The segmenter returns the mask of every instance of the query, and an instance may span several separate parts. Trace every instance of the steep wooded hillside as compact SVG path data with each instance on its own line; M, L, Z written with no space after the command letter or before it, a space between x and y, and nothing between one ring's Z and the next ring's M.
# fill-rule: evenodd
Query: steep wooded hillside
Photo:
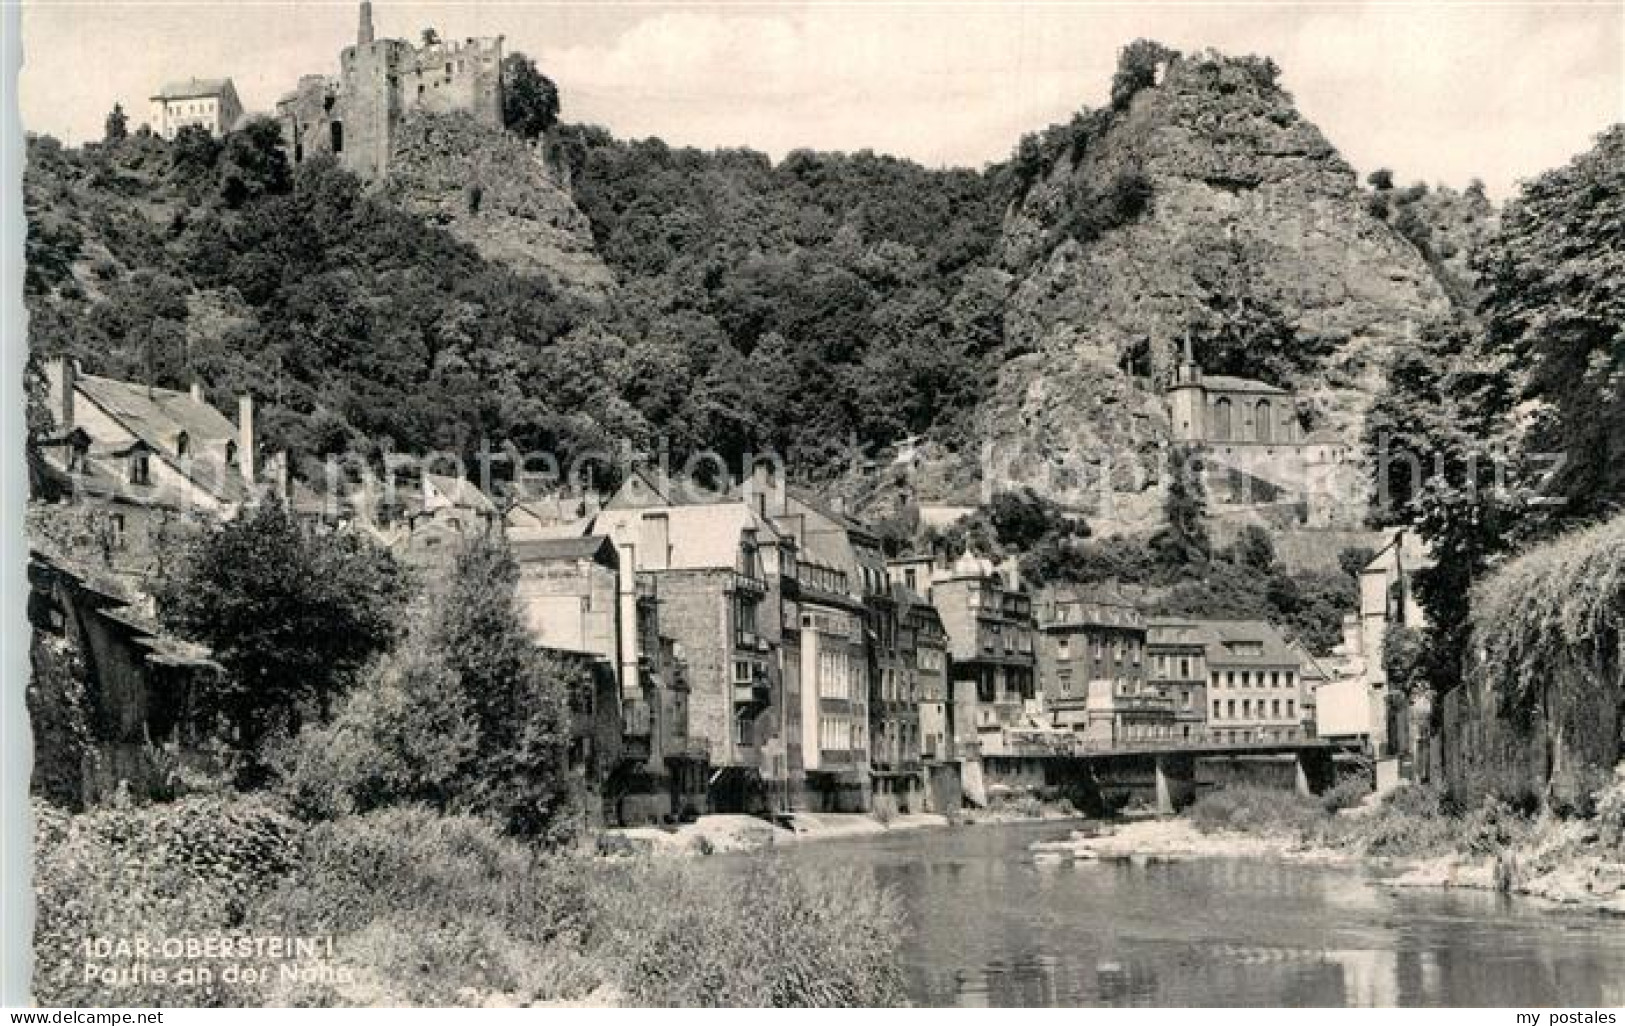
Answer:
M1465 254L1492 222L1481 195L1363 187L1320 132L1297 115L1269 60L1175 54L1143 41L1126 48L1109 104L1022 140L1010 161L980 171L932 170L884 155L797 152L776 163L752 150L703 152L566 124L535 145L449 117L421 118L405 126L390 175L373 191L321 161L290 169L272 127L259 122L225 140L129 138L73 150L35 139L28 171L29 302L40 352L70 352L101 372L178 387L199 376L224 394L251 386L265 398L268 440L311 455L342 446L473 449L482 435L571 453L628 439L640 451L785 451L814 477L848 465L856 450L881 458L906 436L924 437L913 478L871 490L878 502L974 494L983 442L1005 463L1042 467L1115 453L1114 482L1130 493L1151 483L1122 457L1150 451L1166 432L1160 392L1174 347L1188 333L1206 369L1296 386L1306 427L1331 429L1354 441L1395 342L1471 290Z

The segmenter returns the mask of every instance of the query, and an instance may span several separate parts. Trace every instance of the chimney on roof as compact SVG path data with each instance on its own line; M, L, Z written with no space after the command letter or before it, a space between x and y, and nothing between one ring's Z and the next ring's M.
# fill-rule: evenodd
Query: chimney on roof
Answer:
M49 395L48 401L51 414L56 419L58 434L65 434L73 429L75 418L75 405L74 396L78 368L75 360L67 357L59 357L48 362L46 370Z
M205 399L203 387L200 381L194 380L190 386L190 396L193 402L198 403L205 403Z
M238 451L239 465L245 482L252 486L257 479L256 466L254 411L254 403L251 395L243 394L238 398L238 424L239 430Z
M358 45L364 45L372 43L375 38L372 13L372 5L369 0L362 0L360 7L357 40Z

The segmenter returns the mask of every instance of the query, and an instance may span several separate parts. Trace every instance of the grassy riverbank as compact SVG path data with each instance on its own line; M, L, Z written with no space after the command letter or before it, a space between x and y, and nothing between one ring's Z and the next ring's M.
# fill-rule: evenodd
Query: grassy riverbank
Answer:
M1077 839L1077 849L1097 856L1171 858L1201 856L1272 857L1325 862L1379 860L1401 871L1389 881L1396 886L1451 886L1493 889L1625 915L1625 775L1616 774L1615 781L1595 794L1585 816L1564 818L1548 814L1526 814L1493 799L1472 810L1455 810L1436 789L1414 786L1402 788L1383 798L1348 807L1345 794L1315 800L1264 788L1230 787L1203 795L1182 818L1125 824L1108 837Z
M647 1005L898 1005L904 1001L896 950L902 922L894 898L865 879L835 877L764 854L726 866L706 860L603 859L581 852L547 852L503 835L484 820L406 807L306 826L269 799L198 797L158 806L105 809L73 816L36 804L36 1000L46 1005L477 1005L614 1004ZM205 961L161 957L164 939L331 937L331 951L297 959L256 956ZM86 953L86 937L128 942L131 950ZM212 964L212 979L176 979L178 970ZM228 965L248 966L266 979L225 978ZM144 960L133 949L143 939L155 950Z

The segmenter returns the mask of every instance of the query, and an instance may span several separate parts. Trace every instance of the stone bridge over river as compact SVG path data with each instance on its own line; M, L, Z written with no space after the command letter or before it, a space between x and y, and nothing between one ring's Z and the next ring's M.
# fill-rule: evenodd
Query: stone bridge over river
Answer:
M1008 741L996 752L984 752L981 759L985 785L990 789L1002 786L1014 788L1088 786L1098 792L1131 791L1153 799L1158 812L1172 813L1194 801L1199 783L1198 764L1225 777L1291 788L1306 796L1320 793L1335 783L1337 759L1357 756L1359 748L1315 738L1232 740L1200 736L1188 738L1157 738L1103 744L1068 738L1045 743Z

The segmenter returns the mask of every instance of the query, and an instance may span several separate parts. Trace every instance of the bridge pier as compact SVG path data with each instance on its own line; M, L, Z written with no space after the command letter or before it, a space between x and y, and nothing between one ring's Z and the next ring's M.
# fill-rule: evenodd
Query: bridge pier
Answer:
M1171 815L1194 801L1196 790L1196 762L1194 756L1174 754L1156 755L1154 762L1155 774L1156 806L1158 814Z
M1321 794L1333 785L1335 777L1335 768L1332 753L1325 749L1305 749L1297 752L1295 756L1295 788L1298 794L1309 797Z

